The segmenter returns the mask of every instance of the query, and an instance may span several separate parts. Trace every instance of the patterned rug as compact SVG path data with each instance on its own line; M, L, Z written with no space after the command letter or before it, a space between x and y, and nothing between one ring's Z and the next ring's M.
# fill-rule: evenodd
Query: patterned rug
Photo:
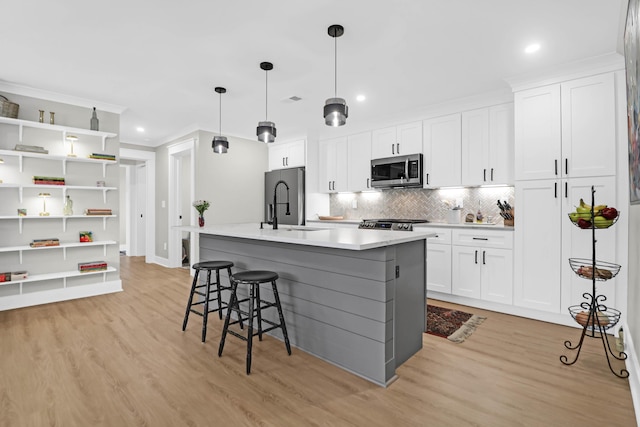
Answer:
M461 343L474 332L479 325L487 318L485 317L459 311L431 305L427 305L427 333L449 339L451 342Z

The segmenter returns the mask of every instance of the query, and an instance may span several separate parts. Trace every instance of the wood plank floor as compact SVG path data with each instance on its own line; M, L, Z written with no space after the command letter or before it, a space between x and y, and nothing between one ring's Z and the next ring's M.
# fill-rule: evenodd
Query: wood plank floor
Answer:
M180 331L190 280L186 269L169 269L144 263L141 257L120 257L125 292L22 309L0 312L0 426L363 426L636 426L628 382L610 374L599 340L588 340L576 365L564 366L559 360L565 339L578 339L579 330L467 307L461 309L489 317L462 345L424 334L424 348L396 371L400 377L386 390L294 348L292 356L287 356L283 343L269 336L254 345L252 373L245 376L245 342L228 337L223 358L216 357L222 322L210 315L207 343L200 343L201 318L193 315L186 332ZM452 304L436 302L440 306L457 307Z

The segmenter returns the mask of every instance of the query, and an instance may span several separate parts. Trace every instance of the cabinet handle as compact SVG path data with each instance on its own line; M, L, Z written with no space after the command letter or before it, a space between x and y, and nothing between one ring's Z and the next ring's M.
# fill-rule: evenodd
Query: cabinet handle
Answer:
M395 155L395 144L392 144L392 155Z
M554 160L555 164L555 174L557 177L558 173L558 160L556 159Z
M336 191L335 190L335 181L332 181L332 190Z
M285 159L283 156L282 161L282 165L285 166L286 166L285 163Z
M429 185L429 173L427 173L426 176L426 184Z
M486 251L483 251L483 257L482 264L485 265L486 265L485 259Z
M288 155L286 158L286 164L288 167Z
M328 190L331 191L331 181L328 181Z
M557 198L557 183L558 182L554 183L554 198Z
M475 254L475 264L479 263L478 262L478 258L477 260L478 255L478 251L476 249Z
M491 168L491 171L490 176L492 182L494 179L494 168Z
M486 169L487 168L483 169L483 181L486 182Z
M568 158L565 158L565 175L568 175Z
M474 237L471 239L476 240L480 240L487 241L490 239L486 238Z
M568 198L568 184L569 183L565 182L565 198Z
M396 146L396 150L397 154L400 154L399 143L397 143Z
M370 188L370 178L367 178L366 188Z

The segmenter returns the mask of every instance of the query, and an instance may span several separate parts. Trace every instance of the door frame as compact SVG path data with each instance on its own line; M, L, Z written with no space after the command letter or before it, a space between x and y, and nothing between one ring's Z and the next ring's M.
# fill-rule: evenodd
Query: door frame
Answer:
M145 163L146 171L146 194L145 203L147 218L145 230L146 239L145 248L145 263L158 263L155 251L155 197L155 185L156 153L149 151L124 148L120 148L119 155L121 159L133 160ZM127 244L132 248L133 233L129 232ZM134 209L129 209L128 221L132 221L131 215L135 215Z
M195 156L196 138L190 138L168 146L169 165L168 182L169 195L168 196L168 268L176 268L182 266L182 251L181 232L173 227L178 221L178 184L178 178L180 171L180 157L189 156L189 163L191 172L189 175L190 184L189 199L193 201L195 197ZM187 217L187 225L192 226L195 224L195 208L187 215L182 215ZM190 254L195 254L195 242L193 238L190 241Z

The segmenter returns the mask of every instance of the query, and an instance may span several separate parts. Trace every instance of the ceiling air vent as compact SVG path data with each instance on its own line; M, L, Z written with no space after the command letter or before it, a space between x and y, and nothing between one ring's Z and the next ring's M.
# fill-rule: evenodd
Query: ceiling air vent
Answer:
M289 98L288 99L295 102L296 101L301 101L299 100L303 99L297 96L292 96Z

